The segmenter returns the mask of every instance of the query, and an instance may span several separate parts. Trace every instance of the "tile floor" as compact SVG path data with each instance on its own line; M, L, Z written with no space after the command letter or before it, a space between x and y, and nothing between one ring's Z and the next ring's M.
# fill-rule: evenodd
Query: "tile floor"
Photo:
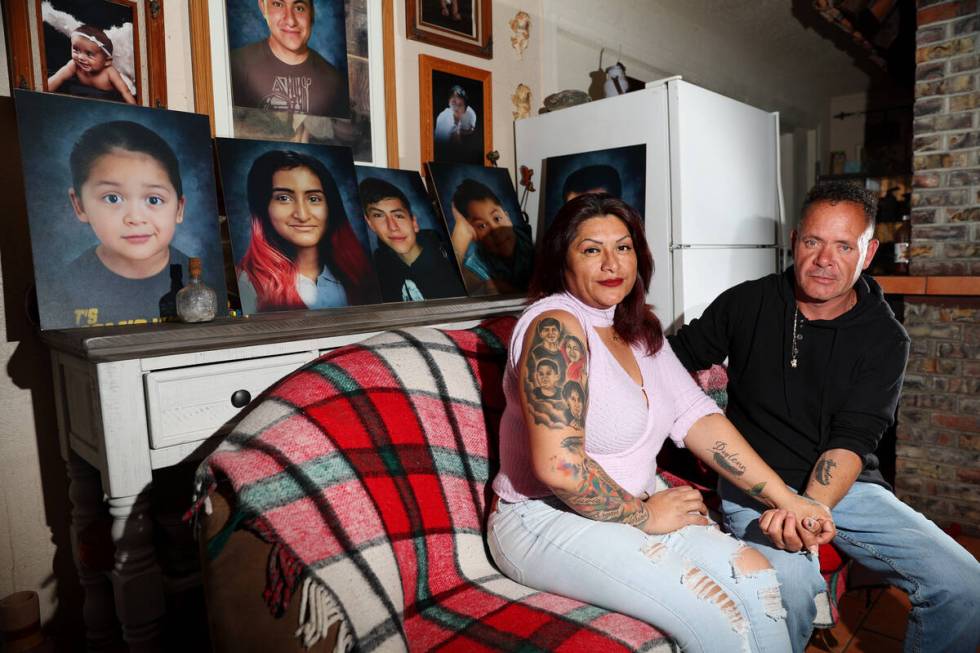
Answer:
M834 628L824 632L823 641L818 635L813 638L807 648L808 653L900 653L906 625L909 602L905 593L892 587L887 589L855 590L847 592L842 598L840 606L841 619ZM980 538L962 535L955 538L980 561Z

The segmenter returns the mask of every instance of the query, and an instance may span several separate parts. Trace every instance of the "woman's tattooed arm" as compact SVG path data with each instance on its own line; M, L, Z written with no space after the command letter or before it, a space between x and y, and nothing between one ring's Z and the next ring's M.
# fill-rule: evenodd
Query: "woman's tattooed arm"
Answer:
M588 396L586 339L579 323L566 312L545 313L530 326L523 357L523 398L535 470L539 479L570 507L583 516L600 521L614 521L642 527L650 516L644 502L621 488L585 450L585 425Z

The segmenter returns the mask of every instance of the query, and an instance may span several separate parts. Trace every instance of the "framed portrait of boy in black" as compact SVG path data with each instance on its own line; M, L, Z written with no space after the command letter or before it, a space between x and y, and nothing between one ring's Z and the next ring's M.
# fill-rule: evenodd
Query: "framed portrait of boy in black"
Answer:
M419 55L420 87L421 154L423 163L433 161L477 164L486 164L485 155L492 150L492 113L491 72L424 55Z

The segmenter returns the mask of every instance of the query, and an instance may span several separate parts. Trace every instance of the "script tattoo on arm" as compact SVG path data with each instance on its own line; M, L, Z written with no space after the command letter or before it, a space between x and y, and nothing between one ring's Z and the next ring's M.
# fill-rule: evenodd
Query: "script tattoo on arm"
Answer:
M588 393L586 377L581 374L573 374L573 370L582 370L587 364L587 353L579 338L569 334L567 326L559 319L552 317L545 317L533 323L534 334L530 342L525 364L526 370L523 385L525 396L535 424L556 430L570 428L581 431L584 427Z
M822 485L826 486L830 484L832 479L832 470L837 466L836 462L828 458L822 458L817 461L814 473L815 480Z
M568 505L581 515L599 521L619 522L638 527L642 526L650 517L645 504L624 490L591 458L584 452L584 438L580 436L572 436L564 439L560 445L571 454L567 457L553 457L554 469L567 475L576 483L573 491L553 489L554 493ZM576 460L581 462L570 462Z
M718 439L711 449L715 461L719 466L735 476L740 476L744 474L746 467L740 460L738 453L728 451L728 443ZM758 489L758 493L761 493L765 483L753 486L752 490Z

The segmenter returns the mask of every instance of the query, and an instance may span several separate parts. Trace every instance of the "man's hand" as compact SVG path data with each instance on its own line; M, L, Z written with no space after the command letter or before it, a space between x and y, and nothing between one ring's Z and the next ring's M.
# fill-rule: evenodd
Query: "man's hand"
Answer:
M782 506L768 510L760 517L760 528L776 548L794 552L805 549L815 554L819 546L831 541L836 534L836 528L829 510L823 505L804 496L796 495Z
M643 531L649 534L664 534L672 532L688 525L708 525L707 508L699 491L688 486L665 489L654 494L644 501L649 517L641 527Z

